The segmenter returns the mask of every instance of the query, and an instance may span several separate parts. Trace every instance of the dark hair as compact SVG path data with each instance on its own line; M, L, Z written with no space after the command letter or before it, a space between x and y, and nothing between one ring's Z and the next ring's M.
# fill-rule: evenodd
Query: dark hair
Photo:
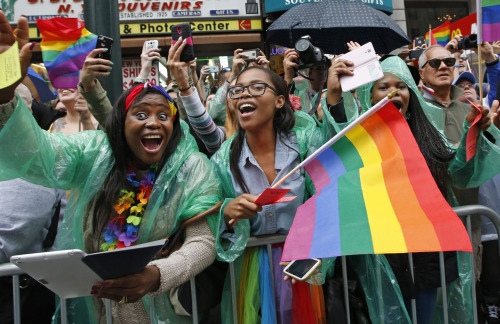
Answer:
M125 122L126 116L125 105L126 99L131 90L135 88L134 86L123 93L116 102L111 112L107 117L105 125L105 131L107 135L113 155L115 163L105 181L101 191L96 195L93 223L94 229L102 232L113 211L113 206L118 198L122 189L133 190L132 186L126 178L129 166L133 158L133 154L126 141L125 134ZM175 150L180 141L181 137L180 116L177 114L173 124L173 131L168 143L158 164L157 173L159 175L167 160ZM164 95L159 91L151 87L148 87L141 91L133 102L134 103L140 100L147 94L159 94ZM139 84L135 86L143 86L143 84Z
M295 124L295 117L289 98L289 90L284 80L271 70L258 66L253 66L245 69L238 75L237 79L247 71L256 69L266 73L276 91L277 96L283 95L285 99L284 105L281 109L277 109L273 119L273 128L280 137L282 133L288 136L288 135ZM230 156L230 168L234 177L244 192L249 192L248 188L245 183L238 165L245 137L245 131L242 127L238 127L237 133L231 145Z
M217 81L222 82L226 81L228 79L228 75L231 71L231 69L229 68L224 68L220 70L217 76Z
M444 141L443 137L428 119L423 110L416 94L409 88L410 98L406 118L411 131L424 157L434 179L444 197L447 197L446 189L448 164L454 156L454 152L450 150Z

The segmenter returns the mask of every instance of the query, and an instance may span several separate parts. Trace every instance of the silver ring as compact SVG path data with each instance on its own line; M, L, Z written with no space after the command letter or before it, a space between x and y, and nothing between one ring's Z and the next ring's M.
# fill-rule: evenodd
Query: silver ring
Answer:
M151 57L151 53L148 53L148 57Z

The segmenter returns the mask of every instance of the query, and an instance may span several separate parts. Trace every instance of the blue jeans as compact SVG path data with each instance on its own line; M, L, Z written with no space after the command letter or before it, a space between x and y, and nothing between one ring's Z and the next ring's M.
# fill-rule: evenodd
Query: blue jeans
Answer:
M433 315L434 313L437 296L437 288L430 288L428 289L417 289L416 294L416 302L417 324L431 324ZM411 299L405 298L404 300L407 311L411 319Z

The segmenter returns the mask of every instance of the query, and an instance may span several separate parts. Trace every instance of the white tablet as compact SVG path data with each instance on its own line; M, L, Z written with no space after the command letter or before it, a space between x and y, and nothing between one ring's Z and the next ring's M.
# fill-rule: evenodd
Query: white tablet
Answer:
M80 250L75 249L73 250L67 250L29 254L12 256L10 261L38 281L58 295L63 298L72 298L90 295L92 285L99 282L103 281L100 277L83 262L82 258L86 256L86 253Z

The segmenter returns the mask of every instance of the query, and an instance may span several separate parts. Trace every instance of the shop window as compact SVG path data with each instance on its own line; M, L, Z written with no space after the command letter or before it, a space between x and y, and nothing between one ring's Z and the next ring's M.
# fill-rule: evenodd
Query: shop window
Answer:
M434 28L444 23L447 18L451 18L453 22L466 16L469 14L468 6L467 2L463 1L405 1L405 11L408 35L412 39L416 37L425 35L429 29L429 24Z

